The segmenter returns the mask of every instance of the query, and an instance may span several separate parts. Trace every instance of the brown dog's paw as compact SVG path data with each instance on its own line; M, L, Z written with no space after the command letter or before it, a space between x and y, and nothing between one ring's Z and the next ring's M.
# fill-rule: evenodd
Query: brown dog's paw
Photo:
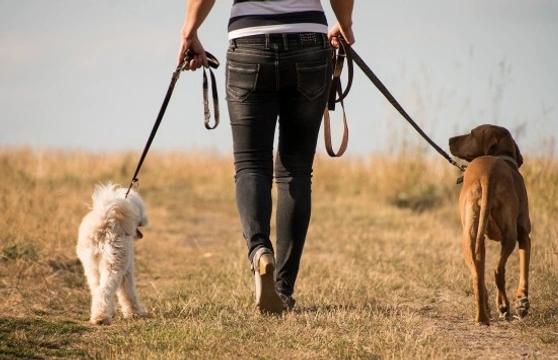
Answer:
M499 306L498 310L499 318L503 320L511 320L512 316L510 311L509 306L503 305L501 306Z
M519 318L523 318L527 316L530 305L528 298L524 297L523 298L519 298L516 302L516 306L517 314Z
M499 314L500 319L504 320L508 320L508 321L512 319L512 316L510 312L508 311L500 311Z
M475 320L476 325L489 326L490 324L490 318L487 312L486 314L477 314L476 321Z

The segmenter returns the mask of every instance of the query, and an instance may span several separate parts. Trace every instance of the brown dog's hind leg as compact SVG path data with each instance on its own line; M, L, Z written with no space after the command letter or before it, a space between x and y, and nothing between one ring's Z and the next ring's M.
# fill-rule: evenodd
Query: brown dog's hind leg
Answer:
M485 249L483 244L480 250L480 258L476 260L475 251L475 240L468 231L465 231L463 235L463 253L464 259L469 268L470 269L473 281L473 289L477 306L476 323L484 325L489 325L488 295L485 284L484 273Z
M460 193L460 204L462 227L463 231L462 236L462 247L463 257L470 270L472 277L472 282L476 305L476 322L479 324L489 325L488 294L485 285L485 252L484 235L478 237L479 227L479 215L480 210L478 204L479 202L476 193L471 197L469 193ZM477 237L479 242L477 245Z
M520 276L518 289L516 295L516 308L518 317L522 318L527 316L530 305L528 297L528 275L530 260L531 238L524 233L520 233L518 238L519 246L520 270Z
M476 295L478 307L477 313L476 320L478 324L487 325L490 323L489 316L488 293L486 288L485 277L485 259L486 261L485 251L484 240L481 240L480 251L475 257L474 265L475 265L477 276L473 281L476 282L475 287L477 293Z
M500 317L506 319L510 318L510 305L506 293L506 264L509 257L512 254L515 247L515 236L511 237L508 235L503 235L501 242L501 250L498 262L494 272L495 280L497 287L497 293L496 302Z

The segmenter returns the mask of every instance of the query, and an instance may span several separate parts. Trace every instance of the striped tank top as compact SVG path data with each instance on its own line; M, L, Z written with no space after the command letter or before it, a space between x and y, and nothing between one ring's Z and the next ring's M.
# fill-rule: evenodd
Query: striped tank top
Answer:
M319 0L234 0L228 26L228 34L229 40L246 36L270 33L283 33L304 32L327 33L328 30L326 16Z

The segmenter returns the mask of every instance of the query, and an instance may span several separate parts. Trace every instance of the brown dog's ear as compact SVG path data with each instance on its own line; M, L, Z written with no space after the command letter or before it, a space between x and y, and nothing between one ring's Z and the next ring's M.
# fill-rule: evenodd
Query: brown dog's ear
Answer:
M509 131L505 128L497 126L492 126L487 128L482 133L482 142L484 149L485 155L497 156L500 155L508 155L514 157L517 162L519 168L523 163L523 158L518 146Z
M523 158L518 146L517 145L514 140L515 151L516 159L518 165L518 169L523 163Z
M499 141L498 134L494 131L484 131L482 134L482 138L481 143L483 147L483 151L484 155L497 155L498 148L497 147Z

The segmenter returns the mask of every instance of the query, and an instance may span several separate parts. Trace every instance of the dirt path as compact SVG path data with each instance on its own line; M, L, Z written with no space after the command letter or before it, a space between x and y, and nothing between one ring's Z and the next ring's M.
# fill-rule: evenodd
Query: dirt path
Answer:
M490 326L478 325L474 323L472 308L470 318L465 318L460 315L452 315L452 302L460 299L451 299L447 296L441 301L424 316L428 318L425 327L425 336L440 334L450 342L454 343L453 347L458 344L463 348L463 359L558 359L558 348L545 345L540 333L530 332L524 328L523 321L519 319L507 320L492 317Z

